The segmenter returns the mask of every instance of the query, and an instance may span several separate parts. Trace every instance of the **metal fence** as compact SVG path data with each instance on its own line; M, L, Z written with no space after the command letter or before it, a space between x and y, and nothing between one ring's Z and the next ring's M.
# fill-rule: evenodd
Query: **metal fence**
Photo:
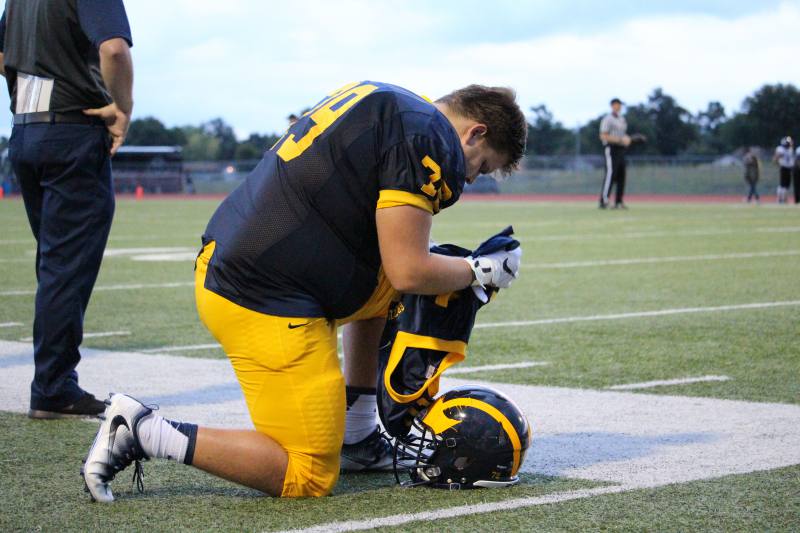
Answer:
M741 194L744 190L743 167L740 159L733 156L688 156L674 157L652 156L628 156L626 191L632 193L663 194ZM605 173L605 161L602 155L582 155L573 157L557 156L552 157L542 156L528 157L523 162L522 169L501 183L500 190L506 193L594 194L599 192ZM769 162L762 162L762 187L771 187L777 183L777 168Z
M628 156L627 192L645 194L744 194L745 188L741 160L733 156L686 156L676 157ZM192 193L229 193L258 165L258 160L240 161L199 161L158 164L151 161L146 165L114 162L115 187L119 192L130 192L139 184L148 192L163 193L177 192ZM519 171L495 184L484 180L472 192L496 192L514 194L597 194L604 176L604 158L600 155L581 155L577 156L535 156L525 158ZM770 192L777 186L778 168L768 160L763 160L760 186L761 191ZM5 164L3 170L6 192L16 192L15 180Z
M714 157L706 156L661 157L657 156L629 156L628 161L627 178L627 191L636 194L743 194L745 190L741 160L733 156ZM497 192L515 194L594 194L599 191L605 172L603 155L582 155L578 156L535 156L525 158L519 171L499 182L496 187L487 187L485 183L474 192ZM259 162L254 161L185 163L185 171L197 192L226 192L232 190ZM761 189L772 190L777 185L778 173L777 167L769 161L762 161Z

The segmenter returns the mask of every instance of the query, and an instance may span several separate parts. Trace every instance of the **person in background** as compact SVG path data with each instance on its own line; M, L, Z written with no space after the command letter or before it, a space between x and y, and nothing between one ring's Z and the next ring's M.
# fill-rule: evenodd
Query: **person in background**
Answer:
M33 330L35 371L31 387L29 418L42 419L99 415L105 410L105 404L79 386L76 368L80 360L84 316L101 263L112 221L115 203L111 175L111 157L123 143L128 130L133 104L132 94L133 68L129 49L133 42L123 0L7 0L0 24L0 71L7 81L14 123L9 144L9 156L20 186L28 218L37 246L35 265L37 282Z
M788 189L791 185L792 175L795 164L795 152L793 139L789 136L782 138L780 144L776 148L773 157L773 162L777 163L779 167L779 184L777 188L777 202L780 204L786 203ZM798 197L797 187L795 187L795 196Z
M743 157L744 173L744 178L749 187L748 195L745 202L750 203L754 198L757 204L760 203L760 197L757 191L757 184L760 178L760 162L758 157L752 147L747 147Z
M621 112L623 104L620 99L615 98L610 101L611 112L601 120L599 136L604 146L605 166L605 174L599 200L599 207L604 210L609 204L610 192L612 185L616 185L616 192L614 208L626 209L624 198L626 174L626 163L625 154L631 143L631 139L627 134L627 123Z

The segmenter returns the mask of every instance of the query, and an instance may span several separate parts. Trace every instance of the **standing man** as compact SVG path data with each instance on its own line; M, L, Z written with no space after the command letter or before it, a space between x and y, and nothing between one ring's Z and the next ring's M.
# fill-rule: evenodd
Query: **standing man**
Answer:
M9 90L14 124L9 146L9 156L20 185L29 222L37 243L36 272L38 282L33 330L35 371L32 383L29 416L38 419L100 415L105 405L79 386L77 373L83 330L83 318L100 266L112 219L114 206L110 158L122 144L127 133L132 107L132 64L129 49L133 41L122 0L8 0L0 24L0 62Z
M621 114L622 103L620 99L615 98L610 101L611 112L602 119L600 126L600 138L604 146L605 166L605 175L599 201L599 207L604 210L608 205L611 186L616 184L616 194L614 208L627 208L623 202L626 174L626 166L625 153L632 140L627 134L627 122Z
M793 171L795 164L795 152L792 138L789 135L781 139L779 146L776 147L773 157L773 162L777 163L779 167L779 184L777 188L777 202L780 204L786 203L788 190L791 185ZM796 186L795 191L796 201L798 194Z
M168 421L127 395L114 394L82 470L90 495L99 502L114 500L109 484L117 472L141 458L169 458L278 497L321 496L329 494L338 479L345 428L346 385L374 389L380 340L390 304L398 291L426 295L446 294L473 285L507 287L519 272L519 250L505 251L472 258L452 257L430 253L430 232L434 214L458 201L465 182L471 183L478 175L514 169L524 152L528 124L510 89L472 85L453 92L432 103L404 89L384 83L365 81L337 89L296 122L268 152L246 180L220 204L203 234L203 248L196 262L195 291L199 317L221 344L236 372L255 430L224 430ZM337 326L344 324L345 376L337 358ZM365 434L372 430L368 411Z
M749 203L755 198L756 203L760 203L760 197L757 188L757 184L760 178L760 161L753 147L747 147L743 158L744 174L745 180L749 187L748 194L746 198L746 202Z

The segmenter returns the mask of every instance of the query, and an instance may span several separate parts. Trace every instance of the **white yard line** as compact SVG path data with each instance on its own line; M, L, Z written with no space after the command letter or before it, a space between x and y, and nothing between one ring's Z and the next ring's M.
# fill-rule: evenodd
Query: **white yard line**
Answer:
M171 352L188 351L221 348L221 345L217 343L211 343L209 344L186 345L182 346L172 346L148 349L138 350L142 353L158 353Z
M643 231L618 233L614 232L598 233L588 233L578 232L570 234L544 235L538 235L526 237L516 236L522 242L549 241L567 241L582 240L639 238L660 237L695 236L730 235L738 235L752 233L777 233L800 232L800 227L762 227L757 228L715 229L684 230L670 231Z
M468 367L452 367L447 370L447 374L448 376L452 375L477 372L512 369L519 369L550 365L549 362L543 361L529 361L527 362L523 362L503 364L497 364Z
M98 338L114 336L127 336L131 335L131 331L121 330L119 331L100 332L90 333L84 333L83 336L85 338Z
M800 299L791 301L769 302L707 307L701 307L666 309L653 311L636 312L601 315L579 316L523 321L516 321L489 323L481 323L474 325L475 329L506 327L515 327L593 321L663 316L698 313L720 312L753 309L760 309L793 306L800 306Z
M91 338L100 338L116 336L127 336L131 335L131 331L122 330L120 331L98 332L86 333L82 334L84 339ZM33 337L26 337L19 340L22 342L29 342L33 341Z
M800 232L800 226L792 226L794 227L760 228L755 231L770 233L789 233Z
M173 288L194 286L194 281L187 282L177 282L132 284L101 285L93 288L94 292L101 291L130 290L158 288ZM8 296L31 295L35 294L36 289L15 289L17 290L0 291L0 296Z
M143 254L173 253L190 252L197 252L197 249L186 247L142 247L120 248L112 248L107 248L104 252L104 257L112 257L127 256Z
M521 268L542 269L556 269L590 267L600 266L646 264L657 264L667 262L701 261L773 257L792 256L796 256L800 255L800 250L791 250L787 251L752 252L719 254L710 254L686 256L649 257L620 259L598 260L553 263L523 264Z
M0 328L6 328L13 327L22 326L25 324L18 322L7 322L3 323L0 323Z
M707 375L706 376L692 377L664 380L659 380L644 382L616 385L605 388L611 390L635 390L652 388L662 386L679 385L708 382L719 382L728 381L733 379L727 376Z
M167 253L155 253L129 256L132 261L154 262L184 262L195 261L197 258L197 250L191 251Z
M285 530L304 533L343 532L397 526L414 522L428 521L501 511L509 511L522 508L556 503L608 494L620 493L631 489L624 486L605 486L595 488L561 492L532 497L460 506L416 513L405 513L370 519L336 522L332 522L304 529Z

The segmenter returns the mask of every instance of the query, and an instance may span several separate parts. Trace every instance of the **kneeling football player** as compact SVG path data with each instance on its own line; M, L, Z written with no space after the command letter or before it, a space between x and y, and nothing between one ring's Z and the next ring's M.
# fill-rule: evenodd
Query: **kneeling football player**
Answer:
M433 214L457 202L463 187L481 174L514 169L524 152L527 123L510 89L472 85L432 102L401 88L376 81L350 84L330 94L295 123L269 151L243 183L222 202L207 226L195 271L198 315L229 356L245 398L255 430L223 430L169 421L127 395L113 395L82 472L92 499L105 502L114 500L109 483L117 472L140 459L169 458L278 497L321 496L330 493L338 479L345 428L345 381L337 357L337 325L345 324L345 369L349 386L374 387L379 339L390 303L398 292L430 295L450 293L475 284L505 288L517 274L518 263L512 253L472 260L429 253L429 241Z

